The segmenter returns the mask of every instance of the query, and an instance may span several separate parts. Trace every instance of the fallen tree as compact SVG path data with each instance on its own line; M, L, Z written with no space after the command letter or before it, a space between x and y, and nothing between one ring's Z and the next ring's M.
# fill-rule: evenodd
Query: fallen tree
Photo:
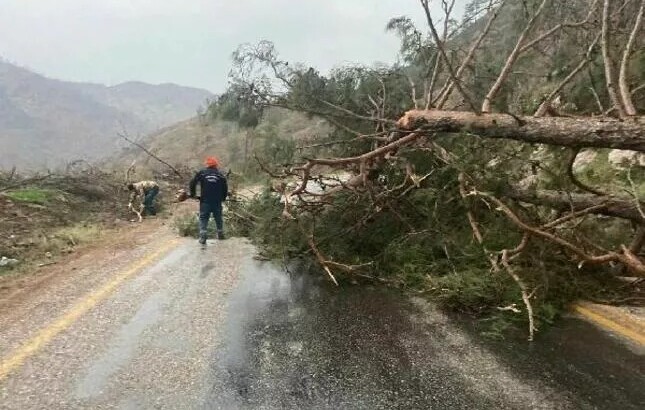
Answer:
M581 180L573 166L582 148L600 154L612 148L645 153L645 99L633 97L645 79L633 55L643 50L636 34L642 25L643 2L624 0L609 8L609 0L542 1L474 1L469 9L472 33L470 45L461 28L450 26L453 1L442 2L445 26L442 33L436 28L430 2L421 0L430 33L426 36L406 18L396 18L388 25L401 36L403 66L380 68L349 67L333 71L329 76L280 60L272 44L244 45L234 55L233 93L243 107L251 106L256 114L266 107L281 107L325 119L336 129L331 136L314 141L286 166L259 164L275 180L282 198L280 215L299 229L284 229L300 239L288 239L308 249L330 277L356 275L358 265L379 271L416 269L411 277L422 272L431 289L448 289L445 280L433 278L435 269L460 278L450 285L460 287L466 278L486 290L475 292L482 298L508 286L505 282L488 287L486 280L500 280L484 274L482 269L507 273L525 305L531 340L538 326L536 300L548 300L548 281L562 281L572 272L583 272L587 281L599 271L644 276L643 232L645 228L642 169L633 163L622 171L601 170L599 180ZM608 50L622 48L618 93L612 68L617 62ZM512 44L503 43L488 33L505 29L517 38ZM502 296L486 299L488 304L510 302ZM348 177L334 180L329 171L343 171ZM538 181L530 189L521 185L529 176ZM603 231L606 219L611 220L612 236ZM396 266L397 257L385 257L392 251L404 258ZM497 304L498 311L513 311ZM311 183L322 188L313 193ZM272 76L281 86L265 79ZM518 15L525 25L517 27Z

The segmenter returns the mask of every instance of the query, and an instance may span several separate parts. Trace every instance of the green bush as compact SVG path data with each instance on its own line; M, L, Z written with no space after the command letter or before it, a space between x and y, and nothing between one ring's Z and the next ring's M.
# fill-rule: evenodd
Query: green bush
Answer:
M432 292L442 305L453 310L476 314L482 314L497 306L505 306L520 299L520 293L510 277L503 273L493 273L488 269L469 269L450 273L446 275L428 278L428 284Z

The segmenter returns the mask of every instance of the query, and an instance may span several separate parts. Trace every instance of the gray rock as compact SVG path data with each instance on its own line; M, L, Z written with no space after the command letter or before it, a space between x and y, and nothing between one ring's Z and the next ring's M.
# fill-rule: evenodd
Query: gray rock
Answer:
M582 170L586 168L597 156L597 152L592 150L585 150L587 151L580 152L577 157L573 165L573 170L577 172Z
M1 258L0 259L0 267L6 267L13 266L19 263L18 259L8 258L4 256Z

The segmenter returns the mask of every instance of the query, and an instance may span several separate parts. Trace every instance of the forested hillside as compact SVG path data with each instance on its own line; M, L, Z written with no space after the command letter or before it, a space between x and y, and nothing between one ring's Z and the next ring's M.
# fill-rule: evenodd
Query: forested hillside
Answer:
M345 66L325 75L314 68L283 60L271 41L243 45L235 52L231 86L208 111L250 130L261 127L269 109L278 107L328 121L333 131L307 144L309 148L288 151L289 157L259 159L283 200L268 194L249 206L240 225L276 256L311 255L332 280L371 280L421 291L458 310L493 317L498 329L515 320L527 320L530 339L541 324L550 322L567 302L580 297L596 300L638 300L639 280L626 287L620 276L645 277L644 250L645 234L643 153L645 149L645 62L643 24L645 1L621 0L472 0L463 19L452 19L453 1L432 2L421 0L419 10L427 19L426 27L415 27L409 17L394 17L386 27L401 38L400 62L392 66L367 67ZM342 180L326 172L331 169L350 175Z

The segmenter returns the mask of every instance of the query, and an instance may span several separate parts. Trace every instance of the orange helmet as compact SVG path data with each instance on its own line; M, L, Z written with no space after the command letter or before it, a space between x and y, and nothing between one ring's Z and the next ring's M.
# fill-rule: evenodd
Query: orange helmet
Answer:
M205 161L205 165L210 168L217 168L219 164L219 161L214 157L210 156L208 157L207 157Z

